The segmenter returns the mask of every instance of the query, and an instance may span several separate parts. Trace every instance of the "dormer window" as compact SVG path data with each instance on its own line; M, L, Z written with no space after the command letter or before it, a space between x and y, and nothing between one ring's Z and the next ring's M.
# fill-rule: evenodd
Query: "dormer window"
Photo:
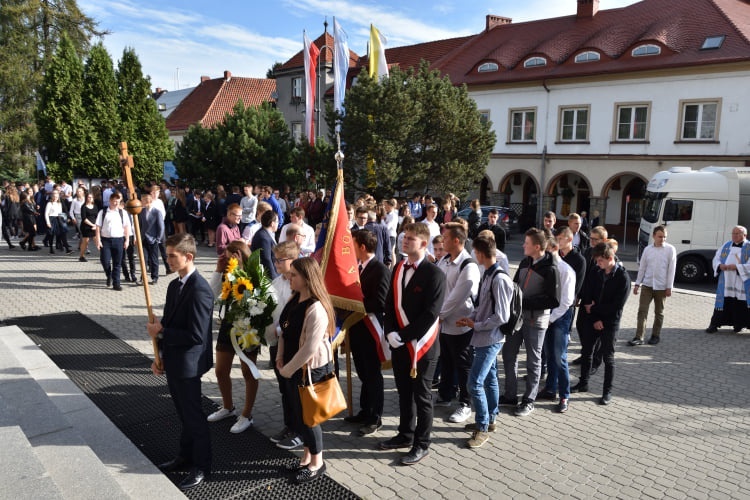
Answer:
M577 55L574 60L575 63L582 63L598 61L600 60L600 54L594 51L587 51Z
M633 49L631 53L633 57L649 56L655 55L659 55L662 49L658 45L650 44L646 44L637 47Z
M477 68L477 72L481 73L490 72L495 72L499 70L499 66L497 63L491 62L487 62L482 64Z
M541 57L531 57L524 62L524 68L530 68L537 67L546 66L547 62L545 58Z
M701 46L701 50L717 49L721 47L725 39L725 35L720 35L716 36L710 36L705 39L703 45Z

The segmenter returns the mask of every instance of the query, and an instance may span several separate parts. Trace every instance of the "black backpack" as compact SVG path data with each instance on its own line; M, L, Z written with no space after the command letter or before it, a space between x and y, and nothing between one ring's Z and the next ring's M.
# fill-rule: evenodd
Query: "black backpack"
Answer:
M510 312L508 322L500 326L500 331L506 336L511 336L520 331L522 326L523 314L522 306L523 296L523 292L517 283L511 279L513 290L510 306ZM491 277L493 281L497 274L501 273L508 275L504 270L498 267ZM494 295L491 294L492 306L493 312L495 308Z

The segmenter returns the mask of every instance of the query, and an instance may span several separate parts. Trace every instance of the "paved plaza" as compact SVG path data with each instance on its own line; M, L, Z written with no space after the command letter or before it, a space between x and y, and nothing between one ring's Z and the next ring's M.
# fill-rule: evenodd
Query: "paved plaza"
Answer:
M715 335L704 334L713 306L711 294L678 290L667 303L662 342L656 346L627 347L626 342L634 336L637 300L632 294L626 306L616 349L616 367L613 404L606 407L596 404L601 394L602 370L590 380L591 393L574 394L567 414L554 413L554 403L540 402L530 417L514 417L504 408L490 441L477 451L465 447L469 435L461 425L446 422L452 408L436 408L431 455L415 467L398 466L399 452L377 451L377 442L396 434L397 396L391 371L386 372L386 405L383 428L375 436L357 437L356 427L336 418L324 424L325 458L330 476L364 498L667 498L749 498L750 476L750 331L738 335L725 328ZM0 250L0 316L4 318L78 310L147 355L152 347L145 330L146 314L142 287L124 283L121 293L107 288L95 251L87 263L78 262L77 256ZM265 349L260 360L263 377L253 415L257 429L269 436L281 429L280 397ZM216 261L214 248L199 247L198 269L207 277ZM156 312L160 316L169 279L163 276L151 290ZM204 378L203 393L220 403L220 395L212 372ZM233 371L235 404L241 407L243 390L238 363ZM579 354L580 348L574 331L570 349L571 359ZM358 401L359 382L354 378L354 402ZM577 367L572 367L572 383L577 380ZM345 381L344 359L342 355L342 385ZM508 245L521 245L516 237Z

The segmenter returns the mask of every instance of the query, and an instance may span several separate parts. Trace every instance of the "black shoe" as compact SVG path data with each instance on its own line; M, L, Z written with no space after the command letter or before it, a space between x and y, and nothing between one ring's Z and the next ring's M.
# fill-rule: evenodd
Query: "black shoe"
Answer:
M734 333L741 333L743 329L744 328L740 327L738 328L734 328Z
M599 365L595 366L592 366L589 371L589 376L593 376L597 373L599 366Z
M588 384L579 382L570 389L570 392L573 393L588 392L589 390Z
M55 252L54 247L53 249L51 245L49 248L49 253L51 254L55 254Z
M410 452L401 458L400 463L407 466L416 464L429 455L429 450L416 447L413 447Z
M498 402L499 406L511 406L516 407L518 404L518 399L517 397L513 398L506 398L503 394L501 397L500 395Z
M66 250L66 255L69 255L73 253L73 249L69 247L67 247Z
M644 341L641 339L637 337L636 337L628 341L628 345L633 346L639 346L644 344Z
M177 485L179 489L184 491L195 487L202 483L207 477L207 475L204 471L197 468L194 468L186 478L184 479Z
M19 243L19 244L24 252L26 249L26 243L22 241L22 242Z
M87 261L86 257L82 256L80 256L79 259L80 262L87 262Z
M303 469L307 468L308 464L303 465L298 462L295 463L286 465L285 468L286 471L291 473L295 473L295 474L299 472Z
M115 291L121 291L122 289L122 287L118 284L116 285L115 285L111 288Z
M369 418L363 412L359 412L359 413L350 416L346 416L344 419L345 422L350 423L358 424L362 424Z
M659 343L660 339L660 337L658 336L653 336L653 335L649 338L648 343L650 345L655 345Z
M718 331L718 327L711 325L704 331L707 333L712 334L717 332Z
M407 438L401 434L397 434L397 435L385 441L379 443L379 448L382 450L390 450L409 447L412 446L412 440Z
M301 484L312 481L322 476L326 471L326 465L327 464L323 463L320 468L313 471L306 467L302 468L296 475L294 479L296 484Z
M579 357L577 358L571 362L570 361L570 365L580 365L582 362L582 357Z
M12 250L16 248L16 246L11 244L9 244L9 250Z
M612 396L611 392L605 392L602 396L599 402L602 405L608 405L610 404L612 400Z
M106 287L112 286L111 285L111 279L109 276L106 280Z
M537 394L536 399L536 400L540 400L555 401L557 398L556 393L545 390Z
M39 251L40 249L40 247L38 246L34 246L29 248L29 251Z
M189 460L179 456L171 460L158 465L158 467L161 471L166 473L179 471L187 469L191 464Z
M376 423L366 424L359 428L358 433L360 436L364 436L368 435L373 434L379 430L382 426L382 421L378 420Z
M130 282L135 283L137 282L137 277L133 273L130 277Z
M158 279L153 279L149 281L149 285L156 285L158 283Z

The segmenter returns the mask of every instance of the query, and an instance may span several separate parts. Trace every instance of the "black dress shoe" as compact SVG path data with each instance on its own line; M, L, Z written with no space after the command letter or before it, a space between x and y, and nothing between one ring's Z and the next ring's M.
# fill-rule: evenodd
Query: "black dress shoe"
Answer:
M403 465L413 465L419 462L427 456L429 455L429 450L416 447L413 447L410 452L401 458L400 463Z
M711 325L704 331L707 333L711 333L709 334L715 333L719 330L718 329L716 326Z
M158 465L158 467L161 471L166 473L185 470L192 464L189 460L179 456L171 460Z
M400 434L397 435L383 442L379 443L379 448L382 450L389 450L410 447L413 441Z
M106 287L107 287L111 286L111 282L112 282L111 278L107 277L109 278L106 278Z
M651 345L655 345L659 343L660 339L660 337L658 336L651 336L648 341L648 344Z
M179 489L184 491L195 487L202 483L207 477L207 473L202 470L197 468L193 468L187 477L184 479L177 485Z
M569 363L572 365L580 365L582 361L582 357L579 357L577 358L571 362Z
M358 433L360 436L364 436L372 434L378 431L382 426L382 421L378 420L377 422L372 423L367 423L358 429Z
M298 462L295 463L286 465L285 468L286 471L291 473L295 473L295 474L299 472L303 469L307 468L308 464L303 465Z
M537 394L536 400L540 400L555 401L557 398L556 393L545 390Z
M318 478L322 476L326 471L326 465L324 462L321 467L315 470L311 470L307 467L302 468L295 476L295 482L298 484L309 482Z
M570 389L570 392L573 393L588 392L589 390L588 384L579 382Z
M608 405L610 404L612 400L612 396L611 392L607 392L602 395L602 396L599 402L602 405Z

